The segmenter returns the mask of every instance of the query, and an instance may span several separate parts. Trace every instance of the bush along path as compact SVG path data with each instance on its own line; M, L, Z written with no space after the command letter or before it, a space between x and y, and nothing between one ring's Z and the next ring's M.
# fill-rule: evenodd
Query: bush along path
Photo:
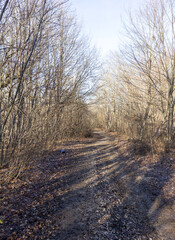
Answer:
M171 240L175 239L175 204L174 200L175 192L175 162L173 158L168 156L135 155L131 148L128 141L110 134L105 133L101 131L96 131L93 138L89 140L85 139L81 141L70 142L64 145L64 152L59 149L47 152L42 160L35 163L16 180L10 184L1 186L0 234L0 239L32 239L69 240L81 240L85 239L94 240L105 240L122 239L120 240L159 239Z

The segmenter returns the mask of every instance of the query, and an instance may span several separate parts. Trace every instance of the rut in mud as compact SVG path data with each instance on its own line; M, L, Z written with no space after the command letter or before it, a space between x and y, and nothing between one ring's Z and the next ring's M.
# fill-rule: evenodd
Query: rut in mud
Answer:
M159 178L155 175L160 163L153 164L149 169L140 166L138 161L135 161L134 157L125 150L125 145L127 141L116 139L108 134L97 131L92 141L81 142L65 146L65 154L60 154L60 151L51 152L49 159L45 160L39 167L33 169L33 175L40 170L40 175L32 180L24 175L25 183L15 187L8 194L4 191L3 207L1 213L4 219L1 227L2 233L0 236L4 239L37 239L80 240L87 239L91 240L136 239L175 239L175 232L174 205L168 206L166 210L167 215L161 216L161 211L165 211L166 202L161 195L162 188L169 180L173 172L169 170L160 182L160 187L155 189L150 185L150 179L154 174L154 179Z

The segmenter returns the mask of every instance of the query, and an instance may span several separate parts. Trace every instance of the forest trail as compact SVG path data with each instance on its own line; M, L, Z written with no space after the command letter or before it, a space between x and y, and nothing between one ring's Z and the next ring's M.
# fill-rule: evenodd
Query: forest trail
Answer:
M3 219L3 224L0 225L2 239L34 239L67 240L108 240L118 239L125 240L153 239L157 240L160 239L171 240L175 239L175 214L174 201L169 205L163 197L162 192L163 188L171 178L173 173L168 168L166 173L160 174L159 161L146 167L127 150L128 142L101 131L97 130L92 139L83 141L65 144L65 153L61 154L59 149L46 154L50 156L43 160L41 164L30 169L29 173L24 174L16 183L10 185L8 189L2 189L3 196L2 201L2 208L0 214ZM151 183L159 181L159 188L155 188Z

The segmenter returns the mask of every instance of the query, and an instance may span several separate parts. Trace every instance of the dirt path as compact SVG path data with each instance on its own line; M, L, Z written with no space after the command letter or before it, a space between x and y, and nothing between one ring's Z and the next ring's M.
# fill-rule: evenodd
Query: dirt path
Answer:
M79 240L85 239L89 240L138 239L167 239L171 240L175 239L175 216L174 201L168 205L162 195L162 190L173 174L168 168L167 173L157 173L160 163L158 162L147 167L142 166L140 162L135 160L132 154L127 151L127 141L116 139L108 134L97 131L92 141L87 141L65 145L65 154L61 154L59 150L49 154L50 158L45 159L41 165L33 167L30 171L30 174L24 174L20 181L8 187L10 189L2 189L3 197L1 215L4 223L0 225L2 232L0 238L5 239L26 239ZM160 187L154 189L151 178L159 181Z

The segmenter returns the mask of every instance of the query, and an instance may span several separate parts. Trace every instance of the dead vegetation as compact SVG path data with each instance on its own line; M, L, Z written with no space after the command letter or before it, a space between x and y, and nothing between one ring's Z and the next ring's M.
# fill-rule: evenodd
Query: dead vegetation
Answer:
M151 148L153 152L158 151L169 151L171 147L174 148L175 130L174 116L175 96L174 89L175 91L175 48L174 43L175 31L174 27L175 21L175 5L173 0L163 1L165 0L157 1L148 1L140 7L138 12L131 13L128 20L125 24L126 40L121 47L120 51L111 54L108 58L101 75L101 80L97 97L99 103L95 109L97 125L110 131L116 131L125 135L137 142L139 149L142 142L144 147Z
M75 17L72 13L68 0L59 1L35 0L1 0L0 5L0 52L1 56L0 63L0 175L2 200L2 208L0 214L0 226L2 230L0 238L5 239L80 239L116 239L167 239L175 239L175 208L174 204L175 192L175 162L174 155L175 123L174 118L175 96L175 48L174 44L175 32L175 4L173 0L151 1L140 9L138 13L129 17L130 24L126 26L128 40L119 53L112 53L104 67L101 76L97 75L98 63L95 51L83 36ZM108 133L98 130L94 133L94 127L106 129ZM92 94L96 104L89 105ZM97 87L95 81L100 78Z
M89 98L95 88L97 62L95 50L90 47L87 39L83 37L79 26L67 0L59 1L36 0L28 1L15 0L9 1L2 0L0 3L1 25L0 52L1 56L0 63L0 169L9 168L9 178L16 177L27 163L28 165L34 156L40 153L49 146L61 139L70 138L80 136L91 136L92 132L90 125L90 114L86 102L86 98ZM91 83L93 78L93 88Z

